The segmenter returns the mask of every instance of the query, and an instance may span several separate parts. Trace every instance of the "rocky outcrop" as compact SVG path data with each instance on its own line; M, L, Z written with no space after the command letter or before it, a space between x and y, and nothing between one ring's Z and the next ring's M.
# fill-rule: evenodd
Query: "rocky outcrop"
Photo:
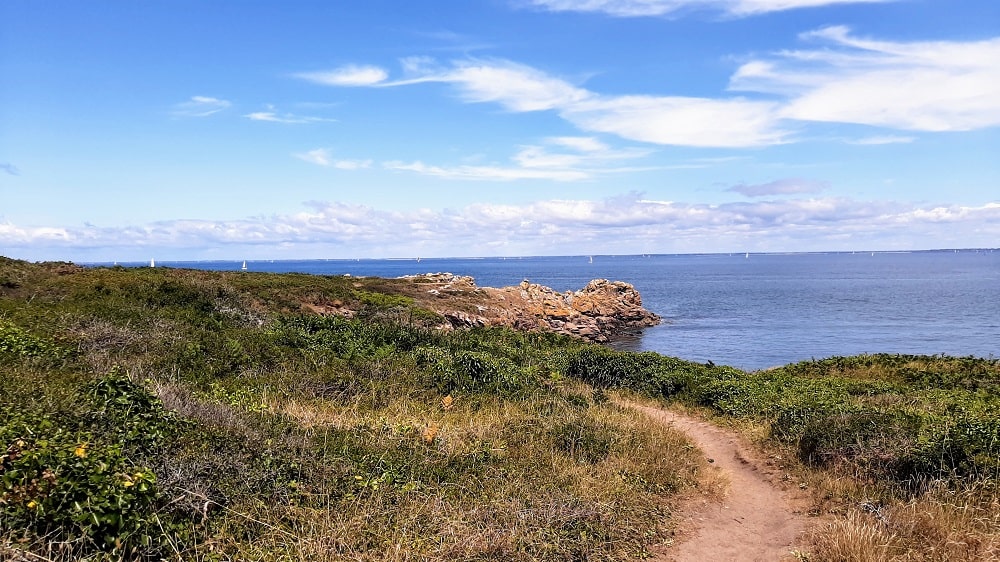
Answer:
M477 287L473 278L445 273L435 273L407 277L419 291L411 293L423 307L433 310L444 316L452 327L505 326L525 330L545 330L579 337L596 342L605 342L616 336L658 324L661 318L643 308L640 293L629 283L599 279L591 281L582 290L558 292L548 287L524 281L517 286L500 288Z

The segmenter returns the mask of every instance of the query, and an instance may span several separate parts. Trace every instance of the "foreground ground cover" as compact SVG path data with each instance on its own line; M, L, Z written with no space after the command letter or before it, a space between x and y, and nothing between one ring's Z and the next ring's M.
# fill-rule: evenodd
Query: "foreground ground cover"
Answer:
M444 334L424 328L440 320L390 291L393 281L288 275L225 274L159 269L82 269L66 264L30 264L5 259L0 265L0 479L0 528L5 558L21 552L51 560L101 559L266 560L407 560L414 559L611 560L644 556L649 546L670 539L670 500L695 484L704 463L681 436L607 400L603 393L567 377L568 359L583 345L563 337L495 329ZM357 317L318 316L309 310L316 303L336 300L351 306Z
M784 478L813 493L812 513L820 518L809 549L797 554L810 560L1000 560L1000 415L1000 361L993 359L898 355L868 355L808 361L751 374L725 367L709 368L650 353L633 354L591 347L575 355L569 373L600 388L625 388L666 400L752 438L773 463L786 472Z
M33 264L0 258L0 552L48 559L321 560L408 560L412 559L613 560L641 558L672 539L675 499L702 486L706 460L678 434L608 399L616 391L682 406L749 434L787 473L787 478L814 494L813 513L826 517L802 558L813 560L985 560L997 558L1000 523L996 485L1000 468L1000 363L987 359L884 355L824 359L753 373L645 353L618 352L549 334L482 329L444 333L432 329L441 319L401 293L398 280L159 269L79 268L69 264ZM314 314L331 303L354 312L351 318Z

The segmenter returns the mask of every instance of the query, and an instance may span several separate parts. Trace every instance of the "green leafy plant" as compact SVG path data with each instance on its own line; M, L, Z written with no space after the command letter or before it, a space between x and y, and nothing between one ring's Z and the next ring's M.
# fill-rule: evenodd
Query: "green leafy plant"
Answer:
M171 539L163 530L170 525L157 515L158 495L155 476L149 469L129 462L120 445L100 442L95 434L45 414L25 412L18 408L5 407L0 410L0 444L5 447L0 457L0 528L10 530L17 529L54 540L85 543L77 551L106 550L132 559L155 554Z

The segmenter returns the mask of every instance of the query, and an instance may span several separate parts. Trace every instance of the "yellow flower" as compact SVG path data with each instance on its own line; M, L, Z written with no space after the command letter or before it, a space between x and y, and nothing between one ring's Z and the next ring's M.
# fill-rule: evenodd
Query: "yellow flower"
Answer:
M74 454L78 457L85 458L87 454L86 451L87 443L79 444L75 449Z
M126 480L123 482L123 486L127 488L127 487L131 487L135 485L136 484L132 481L130 480Z
M33 500L28 502L27 507L30 509L34 509L38 505L36 501Z

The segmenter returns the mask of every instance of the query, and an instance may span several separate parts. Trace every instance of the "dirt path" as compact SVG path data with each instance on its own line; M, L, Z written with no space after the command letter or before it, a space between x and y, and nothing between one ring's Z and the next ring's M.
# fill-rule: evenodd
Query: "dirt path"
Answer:
M677 544L665 552L657 560L682 562L729 561L761 561L796 560L791 553L801 542L807 523L804 499L786 492L775 482L780 470L756 459L736 435L706 422L662 409L633 405L636 409L686 434L705 454L713 465L728 478L730 485L721 504L698 498L690 500L681 511L688 522L681 525Z

